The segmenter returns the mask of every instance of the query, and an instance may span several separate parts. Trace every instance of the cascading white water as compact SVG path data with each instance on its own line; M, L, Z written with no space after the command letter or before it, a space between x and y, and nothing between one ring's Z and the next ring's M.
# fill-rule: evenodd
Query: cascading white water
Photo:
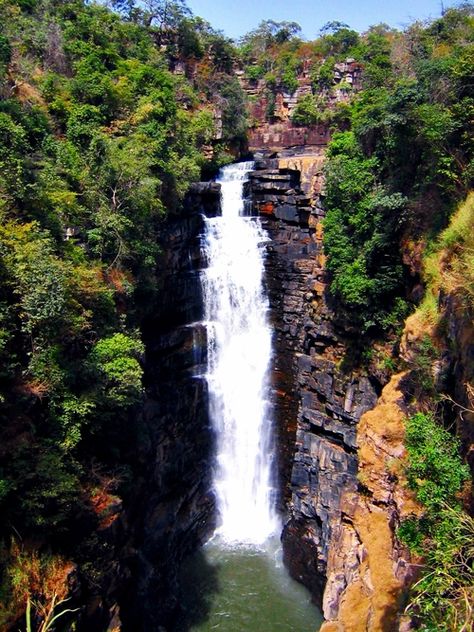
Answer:
M203 277L206 318L208 329L208 375L211 419L216 433L217 453L214 481L221 523L218 532L224 541L232 543L261 544L276 530L278 523L272 500L272 427L267 400L268 390L268 373L271 354L271 331L267 321L268 301L263 288L263 248L267 238L258 219L244 216L243 186L254 163L246 162L227 166L221 170L219 181L222 188L222 216L206 220L205 248L208 265Z

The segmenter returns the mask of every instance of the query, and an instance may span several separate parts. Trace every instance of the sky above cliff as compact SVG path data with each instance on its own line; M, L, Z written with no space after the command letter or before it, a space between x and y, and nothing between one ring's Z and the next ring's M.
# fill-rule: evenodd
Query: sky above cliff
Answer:
M396 0L383 4L378 0L225 0L188 0L187 4L195 14L209 21L214 28L223 30L227 36L237 39L257 26L261 21L266 19L295 21L301 25L303 37L314 39L323 25L329 21L338 20L346 23L352 28L360 32L364 31L371 25L383 22L400 29L414 20L440 17L442 4L441 0ZM443 0L444 8L454 6L459 3Z

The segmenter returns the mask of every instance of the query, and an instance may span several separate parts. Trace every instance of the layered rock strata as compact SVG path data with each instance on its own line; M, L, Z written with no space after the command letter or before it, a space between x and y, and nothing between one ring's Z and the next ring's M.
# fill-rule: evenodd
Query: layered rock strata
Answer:
M249 132L249 149L257 152L263 149L274 151L283 151L288 148L294 149L324 147L330 139L329 125L325 124L306 127L294 125L291 120L299 101L313 94L329 110L334 110L338 104L347 102L352 94L360 90L362 67L355 59L349 58L334 65L332 84L331 88L314 86L314 64L310 58L302 60L302 67L297 77L297 86L293 93L286 92L282 85L270 90L265 79L254 80L246 78L242 70L236 72L247 98L249 119L254 122Z
M317 201L301 189L299 170L280 168L277 161L258 161L255 172L251 174L251 188L255 209L260 215L271 240L268 247L267 274L272 315L275 333L273 375L277 423L283 457L280 468L281 481L290 480L286 491L289 513L283 534L284 556L290 572L310 589L315 597L320 600L324 589L333 525L341 522L341 497L343 490L357 490L356 424L364 412L373 408L377 400L379 384L365 375L350 369L346 353L351 341L347 333L339 328L327 294L322 245L322 211Z
M410 621L403 616L404 602L419 567L395 536L398 525L406 518L421 512L404 479L405 435L404 419L417 409L413 400L413 375L408 371L388 379L388 373L372 360L364 368L353 352L363 346L337 312L326 289L325 261L322 246L322 153L303 150L268 160L258 160L250 184L254 207L269 235L267 273L272 316L275 333L273 374L275 414L280 441L280 480L288 516L282 537L285 561L292 575L306 585L321 604L326 619L323 632L374 632L410 629ZM463 312L458 297L440 295L437 302L444 326L435 330L417 323L417 313L408 319L401 346L401 356L407 366L416 366L417 349L423 337L430 336L440 355L432 365L434 388L451 398L452 414L468 461L473 467L473 399L473 329L471 320L460 316ZM387 348L371 343L373 354L387 357Z
M326 146L330 138L330 133L327 125L317 125L310 128L297 126L292 124L288 120L279 122L263 122L256 128L251 130L249 136L249 147L251 151L257 151L263 148L273 151L279 151L286 147L306 146L311 147Z

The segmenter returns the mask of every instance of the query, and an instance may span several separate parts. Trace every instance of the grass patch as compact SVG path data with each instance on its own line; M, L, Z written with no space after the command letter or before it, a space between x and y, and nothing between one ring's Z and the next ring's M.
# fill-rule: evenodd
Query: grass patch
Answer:
M458 208L452 217L449 225L439 236L433 247L429 249L423 263L423 273L427 286L425 297L420 307L421 312L429 323L433 321L438 313L438 298L441 291L455 295L461 299L464 307L470 310L474 310L474 193L470 193L466 199Z

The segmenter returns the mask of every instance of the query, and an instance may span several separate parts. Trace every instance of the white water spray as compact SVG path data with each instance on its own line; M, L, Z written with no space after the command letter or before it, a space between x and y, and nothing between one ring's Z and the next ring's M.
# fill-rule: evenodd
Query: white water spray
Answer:
M205 311L208 328L208 375L211 419L216 433L217 453L214 481L221 523L218 533L228 543L261 544L277 529L278 523L272 500L272 471L271 456L273 452L272 429L267 400L268 392L268 376L271 353L271 331L267 321L268 301L263 288L263 248L267 237L258 219L244 216L243 186L254 163L240 163L222 168L219 180L222 188L222 217L208 219L205 242L208 266L204 274Z

